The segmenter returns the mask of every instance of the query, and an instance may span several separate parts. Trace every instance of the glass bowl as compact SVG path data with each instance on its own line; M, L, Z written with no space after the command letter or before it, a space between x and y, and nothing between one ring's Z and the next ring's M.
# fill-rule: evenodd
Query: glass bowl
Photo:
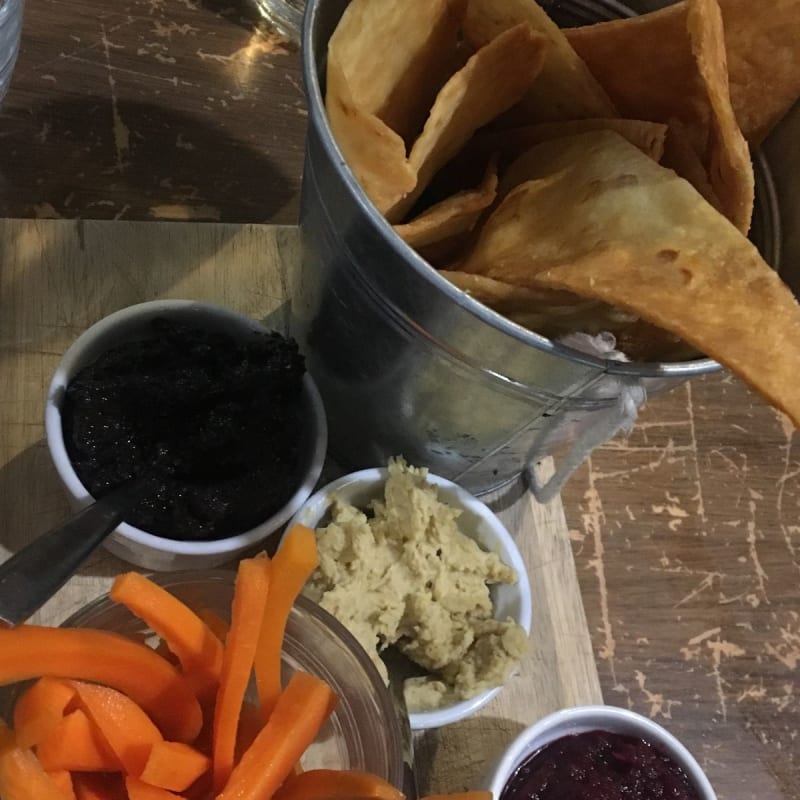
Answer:
M327 681L339 698L338 704L315 742L307 751L301 763L304 769L320 768L351 769L371 772L400 788L403 784L403 748L402 733L391 695L365 652L349 632L330 615L310 600L299 597L290 613L284 639L283 668L284 680L295 671L302 670ZM234 588L235 573L224 569L151 575L147 576L195 610L205 609L229 621ZM62 627L82 627L111 631L155 646L160 639L127 609L104 595L88 604L63 623ZM4 687L0 702L0 710L10 720L12 705L22 685ZM256 700L254 683L250 683L247 699ZM58 657L54 652L54 667Z

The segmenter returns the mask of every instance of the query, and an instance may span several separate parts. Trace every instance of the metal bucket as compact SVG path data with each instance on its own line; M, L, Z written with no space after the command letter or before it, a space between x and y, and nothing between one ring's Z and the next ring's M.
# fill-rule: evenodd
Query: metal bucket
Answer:
M714 360L702 359L680 363L627 363L591 357L515 325L458 290L406 245L368 200L344 160L332 136L323 107L327 42L349 0L308 0L303 37L303 66L310 113L301 202L303 262L292 310L293 330L304 345L308 366L323 396L329 419L331 453L342 466L355 468L378 465L397 453L477 493L489 491L515 477L532 460L551 453L593 425L616 403L621 380L637 379L649 395L671 389L691 377L721 369ZM777 267L779 233L772 181L764 157L755 153L758 193L753 236L768 261ZM611 1L556 0L549 8L561 25L572 25L633 14L629 9Z

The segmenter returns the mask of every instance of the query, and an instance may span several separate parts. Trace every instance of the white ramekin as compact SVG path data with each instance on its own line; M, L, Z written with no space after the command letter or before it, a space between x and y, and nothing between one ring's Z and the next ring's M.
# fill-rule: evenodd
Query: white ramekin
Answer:
M486 780L486 785L495 800L500 800L504 787L515 771L528 757L546 745L564 736L596 730L600 730L637 737L657 747L672 758L685 772L701 800L716 800L716 796L708 779L697 761L683 744L663 727L652 720L634 712L616 707L600 705L593 705L570 708L552 713L524 731L513 741Z
M458 525L463 533L477 541L484 549L495 553L517 573L517 582L513 584L498 584L491 587L496 619L512 618L530 634L532 615L531 590L527 571L519 550L510 533L497 516L484 503L456 484L439 476L428 474L428 482L436 487L442 501L462 510ZM290 525L299 523L315 529L324 523L334 496L359 508L364 508L373 500L381 497L389 471L385 468L371 468L348 474L322 488L309 499L291 520ZM503 687L497 687L483 692L472 698L434 711L411 713L409 717L412 729L417 730L439 727L453 723L472 715L488 703Z
M67 453L63 435L61 409L67 385L77 372L111 347L146 334L150 322L157 317L175 319L210 330L245 336L257 332L265 332L266 328L250 318L221 307L190 300L160 300L129 306L102 319L85 331L66 351L54 374L47 395L45 414L46 437L52 460L74 509L78 510L92 503L93 499L73 468ZM303 444L305 464L302 479L293 495L281 509L256 527L237 535L209 541L181 541L153 535L127 523L120 524L105 541L104 546L116 556L148 570L163 571L211 568L229 561L279 530L300 507L314 489L324 464L327 444L327 423L322 401L313 380L307 373L304 378L304 404L307 421Z

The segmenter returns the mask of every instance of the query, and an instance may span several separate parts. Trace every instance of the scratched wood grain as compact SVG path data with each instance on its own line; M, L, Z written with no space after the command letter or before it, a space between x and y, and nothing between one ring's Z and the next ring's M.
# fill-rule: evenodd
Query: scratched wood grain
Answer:
M296 228L246 225L34 220L0 220L0 520L0 557L6 557L67 516L68 508L43 439L43 405L47 384L63 351L84 329L103 316L129 304L160 298L189 298L219 303L285 330L290 326L291 290L298 248ZM422 791L447 791L474 787L492 761L522 728L557 708L602 700L561 501L540 507L516 484L493 498L493 505L515 534L531 577L533 593L533 632L530 651L504 691L478 715L464 722L417 736L417 765ZM108 588L112 577L127 566L101 549L35 618L38 623L56 624Z
M736 379L718 373L651 400L631 438L599 449L566 487L563 499L605 701L642 712L669 728L699 757L721 800L800 800L800 524L800 462L795 431ZM70 0L27 0L22 45L11 88L0 110L0 216L123 219L198 219L238 222L296 222L306 122L299 54L259 24L252 0ZM22 494L10 513L33 518L53 519L53 508ZM665 0L628 0L640 11L662 5ZM34 452L14 468L36 469ZM786 236L797 236L797 227L784 223ZM780 146L796 147L796 136ZM796 176L780 173L788 184Z

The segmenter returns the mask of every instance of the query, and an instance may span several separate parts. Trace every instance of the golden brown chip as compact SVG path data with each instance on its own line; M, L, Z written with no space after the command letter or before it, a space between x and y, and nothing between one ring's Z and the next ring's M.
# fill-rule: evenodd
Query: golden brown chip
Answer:
M440 88L456 68L458 35L466 8L466 0L415 0L403 2L390 2L386 0L354 0L347 7L329 42L329 54L342 66L355 105L364 112L374 115L407 140L418 134Z
M617 132L656 161L660 161L663 155L668 125L638 120L622 119L583 119L576 120L548 122L494 131L479 132L463 150L465 156L480 158L492 153L499 153L502 157L501 164L508 164L529 149L542 142L597 130L611 130Z
M674 170L678 175L686 180L717 210L722 212L722 206L711 185L708 174L697 152L693 147L685 127L679 120L670 120L664 145L664 153L661 161L662 165Z
M542 165L536 178L515 188L488 221L468 262L469 269L509 283L566 290L621 307L676 335L726 365L800 425L800 396L795 389L800 368L800 307L791 292L741 232L714 209L684 180L652 161L615 133L599 132L538 145ZM515 205L515 216L509 216L507 206Z
M395 230L407 244L415 248L424 248L468 232L472 229L485 209L489 207L496 197L498 180L497 175L497 161L493 157L490 161L480 186L475 190L459 192L432 206L408 223L394 226Z
M409 161L417 176L417 185L411 193L388 210L386 215L390 222L399 222L426 188L434 174L458 152L477 130L519 100L543 65L546 42L545 38L533 33L528 25L522 24L505 32L474 54L463 68L453 75L439 93L421 134L412 147Z
M536 287L532 288L515 286L482 275L452 270L440 270L441 274L457 287L488 307L515 323L548 338L555 339L577 331L595 336L602 332L615 334L617 347L634 360L655 360L677 353L687 354L687 347L676 337L643 321L631 313L596 300L588 300L573 293Z
M721 203L723 213L745 234L749 229L753 210L755 187L753 168L747 143L738 125L730 100L723 23L717 0L688 0L687 25L696 62L707 92L710 105L709 141L706 159L709 178L715 195Z
M344 73L335 57L329 55L327 73L326 109L333 136L345 159L367 195L382 213L412 191L416 183L416 174L407 161L404 140L374 115L366 112L357 106L353 100Z
M664 121L674 117L682 120L694 130L705 131L709 110L697 101L699 85L690 47L683 34L686 29L687 5L685 1L639 17L591 25L565 31L567 38L615 103L622 115ZM800 97L800 0L772 0L762 8L754 5L753 0L721 0L730 83L730 93L734 112L745 137L752 144L759 143ZM695 146L703 147L704 143L693 140Z
M587 301L571 292L554 290L534 286L529 288L517 286L479 274L450 270L441 270L440 273L461 290L469 294L482 303L502 313L521 311L530 311L548 307L554 308L579 305L590 305L593 301Z
M666 132L666 126L655 123L638 123L628 120L610 120L609 122L630 123L634 126L589 124L585 121L545 124L531 127L550 129L543 132L542 142L570 136L613 130L650 157L653 151L662 156ZM502 199L515 187L539 174L541 166L538 152L535 145L528 148L504 170L502 180L498 189L498 197ZM637 132L637 125L644 126L640 136ZM562 135L548 137L547 133L558 133ZM652 132L651 126L657 126L657 131ZM636 138L640 141L631 141Z
M571 46L562 32L535 0L469 0L464 28L465 36L476 47L483 46L505 31L523 22L547 38L548 44L547 55L541 73L521 100L518 118L526 122L569 119L617 117L616 109L604 90Z

